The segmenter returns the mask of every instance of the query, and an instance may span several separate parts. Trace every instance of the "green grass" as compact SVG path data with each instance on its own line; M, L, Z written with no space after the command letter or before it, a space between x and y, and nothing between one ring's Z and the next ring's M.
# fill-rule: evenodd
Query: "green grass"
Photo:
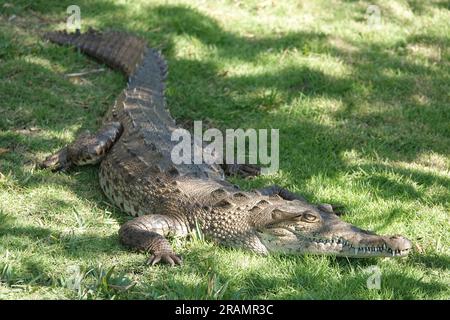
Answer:
M341 203L346 207L345 220L383 234L400 233L410 238L421 249L404 260L352 260L313 256L259 256L241 251L218 247L199 239L187 240L173 239L173 245L186 261L183 267L171 268L163 265L150 268L143 265L144 254L129 252L118 243L117 230L129 217L110 205L100 191L96 167L86 167L67 174L55 174L34 168L34 163L71 141L81 132L98 128L102 116L127 82L119 73L112 71L89 75L76 82L63 77L65 73L98 68L96 63L73 50L49 44L40 39L41 32L65 27L66 8L73 1L0 1L0 299L122 299L126 298L335 299L449 299L450 189L450 14L448 1L327 1L151 1L75 1L81 8L83 28L91 27L129 30L146 38L151 46L161 49L169 62L168 102L174 118L187 123L201 119L218 128L280 128L280 171L274 175L235 181L246 189L275 183L283 185L315 202ZM367 290L365 269L376 264L382 271L381 290ZM381 7L382 24L377 30L368 26L364 15L369 3Z

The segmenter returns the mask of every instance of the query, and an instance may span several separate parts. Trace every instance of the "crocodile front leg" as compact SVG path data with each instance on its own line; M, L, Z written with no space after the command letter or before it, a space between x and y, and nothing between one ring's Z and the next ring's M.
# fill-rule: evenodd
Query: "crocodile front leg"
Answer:
M182 258L175 254L165 236L172 234L180 236L186 236L188 232L187 226L175 218L170 216L154 214L156 215L146 215L135 218L122 225L119 231L119 237L122 244L135 250L149 252L151 255L148 260L148 264L153 265L161 261L166 262L172 266L182 264Z
M56 153L46 158L40 165L41 168L50 168L54 171L66 170L73 166L78 166L97 163L101 161L108 151L121 135L123 131L122 125L118 122L111 122L106 124L95 134L82 134L73 142Z

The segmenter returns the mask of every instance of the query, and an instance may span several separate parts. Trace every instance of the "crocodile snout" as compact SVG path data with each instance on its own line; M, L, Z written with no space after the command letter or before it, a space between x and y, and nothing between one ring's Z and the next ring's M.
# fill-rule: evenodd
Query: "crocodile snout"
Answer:
M408 239L400 235L392 235L394 236L386 237L384 239L388 247L393 251L399 252L402 253L406 253L412 249L412 242Z

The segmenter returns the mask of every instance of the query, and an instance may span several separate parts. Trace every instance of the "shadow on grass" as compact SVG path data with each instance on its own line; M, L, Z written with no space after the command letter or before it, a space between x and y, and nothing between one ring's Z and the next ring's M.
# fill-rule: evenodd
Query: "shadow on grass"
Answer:
M321 258L307 257L290 257L287 265L283 260L287 258L282 256L277 257L282 270L267 273L264 267L252 267L244 272L235 270L231 273L222 266L223 262L219 257L210 251L201 252L200 250L187 257L185 266L180 269L174 269L163 283L139 283L134 294L139 297L143 292L148 293L151 298L163 297L169 299L179 299L187 296L193 299L241 299L250 297L254 299L368 299L367 279L370 275L366 269L375 265L375 260L352 260L351 265L347 259L328 259L327 266L336 272L331 276L320 271ZM382 267L381 272L381 289L373 292L374 296L378 294L396 299L413 299L419 295L431 297L439 297L448 290L447 286L436 281L424 282L419 278ZM189 279L202 279L194 282ZM162 273L169 273L162 269ZM289 264L294 260L295 264Z
M71 232L65 233L47 228L27 225L25 226L15 226L13 225L7 228L4 227L0 228L0 237L24 238L34 242L39 242L45 246L52 246L57 245L63 256L74 258L85 257L88 252L93 258L96 254L103 253L109 253L114 254L120 246L118 242L118 236L114 235L109 237L97 236L86 232L82 233L77 230L77 233ZM21 246L19 242L15 242L15 249L20 250L26 250L30 243L26 240Z
M447 274L450 270L450 258L448 255L438 254L431 254L427 255L415 255L411 258L410 263L420 265L426 268L437 269L441 270L443 272L447 272Z
M300 142L310 141L321 146L303 149L315 152L299 165L310 169L301 178L321 174L326 167L326 175L337 175L349 166L339 157L343 152L353 149L365 154L375 153L386 159L412 161L422 152L446 153L448 138L446 124L450 118L450 110L439 104L445 92L441 89L431 92L426 92L429 84L436 88L447 83L444 70L430 70L430 67L414 64L380 46L353 43L359 49L353 54L330 44L326 35L319 33L290 33L277 36L248 38L223 30L215 20L190 7L182 6L148 6L138 12L125 14L123 6L104 1L93 2L81 1L80 5L86 18L95 18L99 26L120 28L115 18L124 15L121 23L126 23L130 17L140 21L149 21L144 26L131 24L128 29L141 34L155 44L164 43L164 52L170 65L169 90L169 104L175 116L183 122L206 117L219 126L235 126L260 127L270 123L281 129L282 150L295 148L295 144L284 142L296 136ZM319 42L313 54L331 54L353 66L354 78L336 78L305 66L294 66L276 71L247 76L221 76L221 67L210 61L186 60L175 56L174 37L180 35L189 35L217 48L219 57L252 61L261 53L270 50L280 51L295 47L300 50L311 41ZM271 112L278 109L281 104L305 97L331 97L343 100L344 104L335 114L335 119L349 124L345 126L333 127L320 124L309 116L293 121L283 113ZM371 88L367 99L370 103L387 105L381 112L378 108L369 113L358 113L358 100L354 100L360 86ZM28 9L61 15L62 4L36 1ZM415 94L429 95L434 93L438 96L430 96L425 106L404 99ZM417 85L414 81L417 75L433 75L428 85ZM75 114L70 113L67 119L59 119L58 128L74 124ZM297 164L289 163L288 159L282 159L283 170L295 173ZM307 163L320 163L327 154L334 154L332 161L323 166L311 166ZM261 89L271 90L268 96L244 94ZM386 76L385 70L403 70L403 76ZM92 113L78 114L79 123L92 118ZM62 109L70 110L70 96ZM43 118L47 115L33 113L33 117ZM396 98L404 101L389 106ZM390 194L389 188L384 188L389 196L396 196L395 192ZM396 50L404 45L400 43L393 46ZM224 88L236 94L224 94ZM22 113L31 112L27 105ZM49 77L55 81L54 76L46 70ZM417 131L417 122L423 126ZM410 41L424 41L415 38ZM437 140L442 143L432 143Z

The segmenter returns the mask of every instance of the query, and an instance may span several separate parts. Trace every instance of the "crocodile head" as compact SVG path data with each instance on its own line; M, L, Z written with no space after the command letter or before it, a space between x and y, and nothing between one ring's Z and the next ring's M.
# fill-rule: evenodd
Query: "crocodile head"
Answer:
M267 209L260 213L261 221L265 221L257 229L257 237L268 252L277 252L293 254L302 254L306 253L317 254L326 254L339 256L360 258L371 257L399 257L406 256L412 249L411 241L399 235L391 236L382 236L359 228L343 221L335 214L329 205L314 206L295 200Z

